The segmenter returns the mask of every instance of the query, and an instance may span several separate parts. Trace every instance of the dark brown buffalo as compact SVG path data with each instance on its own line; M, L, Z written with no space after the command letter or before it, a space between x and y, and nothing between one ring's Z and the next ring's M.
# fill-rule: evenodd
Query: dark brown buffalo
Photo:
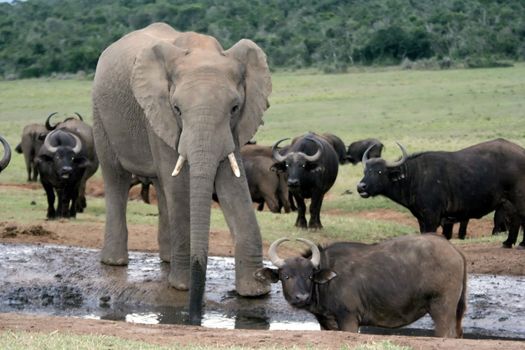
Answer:
M21 142L17 145L15 149L17 153L23 154L27 173L27 181L29 182L33 181L36 182L38 178L38 168L35 159L38 152L43 143L44 139L48 132L45 126L42 124L33 123L25 126L22 131Z
M7 141L1 136L0 137L0 143L2 144L4 151L4 153L1 160L0 161L0 172L1 172L7 167L10 162L11 158L11 149Z
M346 157L347 161L354 165L360 162L366 150L373 146L368 153L368 158L377 158L381 157L381 154L384 147L382 143L378 140L374 138L369 138L353 142L349 145L347 150Z
M97 171L99 163L95 148L92 127L83 121L83 118L77 113L75 113L77 117L67 117L65 120L54 125L51 125L50 120L53 115L50 115L46 120L45 124L48 131L61 130L69 132L81 139L83 152L85 152L88 162L80 183L79 194L77 202L77 212L82 212L86 207L85 189L87 180Z
M243 154L242 157L249 189L252 201L259 204L258 210L263 210L265 202L272 213L280 213L283 206L286 213L290 212L290 206L288 198L288 188L286 180L286 174L279 171L273 171L271 168L274 163L273 158L261 155L255 156L248 156Z
M332 186L337 178L339 163L338 155L330 143L324 138L312 133L308 133L298 139L288 147L284 149L277 149L278 145L286 139L281 140L274 144L273 149L273 157L276 162L272 168L276 171L286 173L288 189L297 204L298 214L295 226L302 228L320 229L322 226L320 218L320 214L322 203L324 196ZM311 198L310 211L310 219L307 226L306 216L305 218L306 208L305 199Z
M303 239L298 239L310 246L310 253L302 257L280 259L276 253L278 245L289 239L283 238L275 241L269 249L268 254L272 262L279 269L263 268L254 273L257 278L275 283L281 280L284 297L292 306L306 310L314 314L323 329L357 332L360 326L375 326L389 328L398 328L409 324L429 313L435 323L435 335L441 337L462 337L462 320L466 307L466 291L467 279L466 262L463 254L445 239L432 233L423 235L399 237L375 244L367 244L347 242L335 243L323 248Z
M444 222L459 222L474 218L480 218L504 205L508 206L505 212L515 212L509 231L508 239L502 243L504 247L509 248L516 243L520 225L525 225L525 149L518 145L503 139L485 142L454 152L423 152L409 156L404 148L400 145L403 155L399 161L389 163L380 158L368 159L366 152L363 157L364 177L357 186L358 193L364 198L372 196L383 195L408 208L418 221L421 233L434 232ZM525 236L519 247L525 248Z

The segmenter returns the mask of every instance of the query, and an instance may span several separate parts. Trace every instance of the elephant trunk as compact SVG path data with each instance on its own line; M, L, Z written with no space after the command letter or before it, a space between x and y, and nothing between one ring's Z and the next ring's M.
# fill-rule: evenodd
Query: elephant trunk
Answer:
M208 251L210 225L211 205L212 195L214 188L214 182L217 170L219 160L211 149L199 147L199 150L192 150L188 156L189 169L190 173L190 282L190 302L189 307L190 323L200 325L202 313L203 298L205 289L205 285Z

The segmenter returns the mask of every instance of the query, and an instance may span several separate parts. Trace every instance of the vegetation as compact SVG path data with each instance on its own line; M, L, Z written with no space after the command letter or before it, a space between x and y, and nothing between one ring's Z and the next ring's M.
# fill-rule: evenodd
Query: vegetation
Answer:
M207 350L212 349L235 350L245 350L250 348L245 347L207 346L192 345L184 346L176 344L166 345L156 345L104 335L78 335L66 334L59 332L54 332L50 334L24 332L16 331L17 332L7 331L0 334L0 347L5 350L50 349L61 349L94 350L100 349L159 350L169 349L192 350ZM384 341L380 342L371 342L354 347L342 346L341 349L356 350L410 350L410 347L397 345L389 341ZM297 349L292 345L288 347L267 346L266 349Z
M340 72L355 64L398 64L403 61L425 60L436 66L446 67L459 61L472 68L501 64L498 60L523 60L525 55L525 3L520 0L493 1L483 0L352 0L315 0L309 1L287 0L225 0L135 0L131 1L115 0L34 0L16 1L0 4L0 78L22 78L44 76L59 73L93 72L99 55L105 47L126 33L157 21L164 21L183 31L195 31L216 36L226 49L244 36L255 41L267 52L272 68L299 68L314 67L329 72Z
M271 107L265 115L265 122L256 135L258 143L270 145L278 139L295 136L310 131L335 133L347 143L367 137L377 137L386 144L385 159L396 159L401 154L394 141L402 142L410 152L429 150L456 150L483 141L502 136L525 147L524 119L525 64L519 64L512 68L444 71L411 71L375 69L366 70L354 69L351 73L334 75L313 74L303 71L292 74L283 72L273 74L273 92L270 99ZM43 122L49 113L57 111L64 115L79 111L91 124L90 99L91 82L83 80L28 79L13 81L0 81L0 133L4 135L13 147L19 142L23 126L32 122ZM416 231L416 222L396 222L385 219L366 219L357 212L381 209L400 211L411 217L404 208L383 197L363 199L356 194L355 187L362 176L362 166L345 165L340 168L338 178L323 204L322 219L325 230L307 235L317 240L352 240L370 242ZM1 189L0 221L15 221L27 223L44 219L46 206L44 191L37 184L33 190L5 186ZM277 215L265 211L257 213L264 240L269 241L282 236L298 236L306 233L293 227L297 214ZM128 207L128 221L132 224L157 225L156 207L133 201ZM14 153L11 164L0 176L1 183L24 184L26 180L23 156ZM90 197L87 212L79 215L75 222L104 222L104 200ZM212 230L227 230L227 226L219 209L212 209ZM101 181L100 171L94 181Z

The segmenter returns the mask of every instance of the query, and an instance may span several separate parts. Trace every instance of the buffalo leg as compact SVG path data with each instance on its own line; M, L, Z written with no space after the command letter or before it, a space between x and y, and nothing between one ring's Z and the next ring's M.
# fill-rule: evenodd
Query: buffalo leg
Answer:
M70 199L69 197L71 204L69 210L69 217L72 218L76 218L77 208L77 204L76 204L78 199L79 191L78 185L76 185L67 192L70 193Z
M56 212L54 207L55 195L54 190L52 185L47 182L42 182L42 184L45 190L47 198L48 205L47 216L48 219L54 219L56 216Z
M35 163L33 166L33 171L32 180L33 182L37 182L38 177L39 173L38 171L38 167Z
M452 222L447 222L449 221L442 223L442 233L446 238L448 240L452 238L453 232L453 227L454 223Z
M304 198L298 194L294 194L293 196L297 203L297 208L298 214L295 226L301 228L307 228L307 223L305 215L306 211L306 207L305 203Z
M289 191L288 196L289 202L291 211L296 211L297 209L297 207L296 207L293 194L290 192Z
M356 316L352 314L348 314L346 315L337 317L337 322L339 329L339 330L344 331L355 333L357 333L359 329L359 325L358 320Z
M264 202L265 204L264 200L262 200L258 202L257 210L259 211L263 211L264 207Z
M322 229L323 227L320 220L320 213L323 200L323 194L314 192L312 196L310 207L310 218L308 227L311 229Z
M465 239L467 233L467 229L469 220L462 220L461 222L460 220L460 225L458 235L459 239Z

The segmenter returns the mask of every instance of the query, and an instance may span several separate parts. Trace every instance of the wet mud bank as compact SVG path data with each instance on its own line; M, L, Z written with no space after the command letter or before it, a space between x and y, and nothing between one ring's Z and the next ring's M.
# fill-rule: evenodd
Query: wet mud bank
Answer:
M99 263L99 250L63 246L43 245L0 244L0 312L17 312L116 320L141 323L185 324L187 320L187 293L178 291L167 285L168 264L162 263L156 254L135 252L130 252L130 264L126 267L111 267ZM315 318L306 312L291 308L284 299L279 285L275 284L267 297L254 299L238 297L234 291L234 266L232 258L209 257L205 313L202 326L218 328L267 329L320 329ZM464 321L465 338L525 339L525 277L485 275L469 275L468 308ZM364 327L361 331L367 333L412 335L431 335L432 320L427 316L403 329L391 330Z

